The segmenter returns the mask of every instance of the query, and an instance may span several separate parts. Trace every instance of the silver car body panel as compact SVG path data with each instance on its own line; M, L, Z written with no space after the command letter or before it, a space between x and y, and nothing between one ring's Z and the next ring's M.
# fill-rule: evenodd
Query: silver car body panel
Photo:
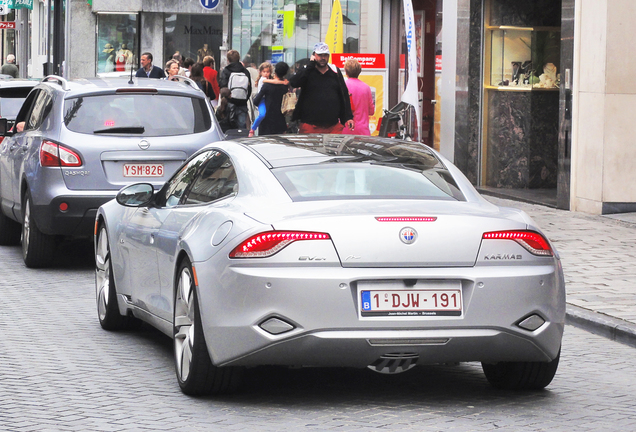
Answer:
M485 231L539 229L523 211L496 207L480 197L465 177L449 161L444 161L467 201L401 200L337 200L294 202L271 173L268 163L249 146L227 141L207 146L227 152L236 168L239 187L236 194L209 204L166 208L126 208L112 201L100 207L97 217L107 228L121 313L131 312L172 337L173 284L180 257L188 255L196 271L205 337L212 361L217 365L367 366L384 354L408 353L419 356L419 363L466 361L550 361L558 355L565 321L565 294L563 274L558 256L535 256L512 240L481 240ZM461 310L458 316L362 316L360 291L369 287L398 293L454 287L461 291ZM242 241L257 233L275 229L327 232L332 239L294 242L269 258L231 259L228 254ZM436 216L435 222L379 222L377 216ZM403 244L398 236L404 225L414 228L420 236L414 244ZM516 325L533 314L546 321L532 332ZM273 318L292 329L278 334L269 333L264 323Z

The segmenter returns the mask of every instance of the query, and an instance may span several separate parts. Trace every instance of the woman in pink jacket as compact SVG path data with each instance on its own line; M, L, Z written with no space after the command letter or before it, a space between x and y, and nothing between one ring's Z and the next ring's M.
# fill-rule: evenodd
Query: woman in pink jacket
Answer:
M361 69L359 62L355 59L349 59L345 62L344 67L347 77L346 84L350 94L352 105L352 109L354 117L354 126L353 130L346 129L341 133L345 134L364 135L371 135L369 127L369 116L373 115L375 111L375 107L370 88L366 83L358 79Z

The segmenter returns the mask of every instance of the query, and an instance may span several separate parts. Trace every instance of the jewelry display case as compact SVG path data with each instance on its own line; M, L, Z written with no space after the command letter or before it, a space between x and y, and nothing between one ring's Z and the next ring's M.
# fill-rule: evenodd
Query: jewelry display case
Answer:
M560 61L560 28L547 27L487 26L485 38L485 88L501 90L520 90L549 89L558 90L560 83L560 72L558 68Z

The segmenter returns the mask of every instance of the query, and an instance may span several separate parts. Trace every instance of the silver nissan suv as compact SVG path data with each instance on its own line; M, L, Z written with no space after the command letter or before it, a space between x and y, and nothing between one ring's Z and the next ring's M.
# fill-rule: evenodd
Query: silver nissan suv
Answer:
M184 78L178 82L143 78L84 79L68 81L60 77L48 76L30 92L16 118L14 130L7 130L7 119L0 119L0 135L6 137L0 145L0 245L22 244L23 260L28 267L45 267L51 263L58 240L64 237L92 237L97 207L115 197L119 189L132 182L147 182L159 186L193 153L208 143L224 139L209 102L193 81Z

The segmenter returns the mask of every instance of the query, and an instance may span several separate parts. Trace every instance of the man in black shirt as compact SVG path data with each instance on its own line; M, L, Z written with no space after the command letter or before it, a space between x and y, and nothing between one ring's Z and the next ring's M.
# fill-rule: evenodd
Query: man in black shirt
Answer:
M158 79L166 77L165 73L162 68L152 65L153 58L152 53L146 52L141 55L140 59L141 67L136 73L135 77L160 78Z
M336 66L328 64L330 54L327 44L320 42L314 45L313 53L307 66L299 69L289 82L292 87L300 87L301 91L292 120L300 120L299 133L341 133L345 125L350 129L354 128L353 116L348 95L348 90L341 72Z

